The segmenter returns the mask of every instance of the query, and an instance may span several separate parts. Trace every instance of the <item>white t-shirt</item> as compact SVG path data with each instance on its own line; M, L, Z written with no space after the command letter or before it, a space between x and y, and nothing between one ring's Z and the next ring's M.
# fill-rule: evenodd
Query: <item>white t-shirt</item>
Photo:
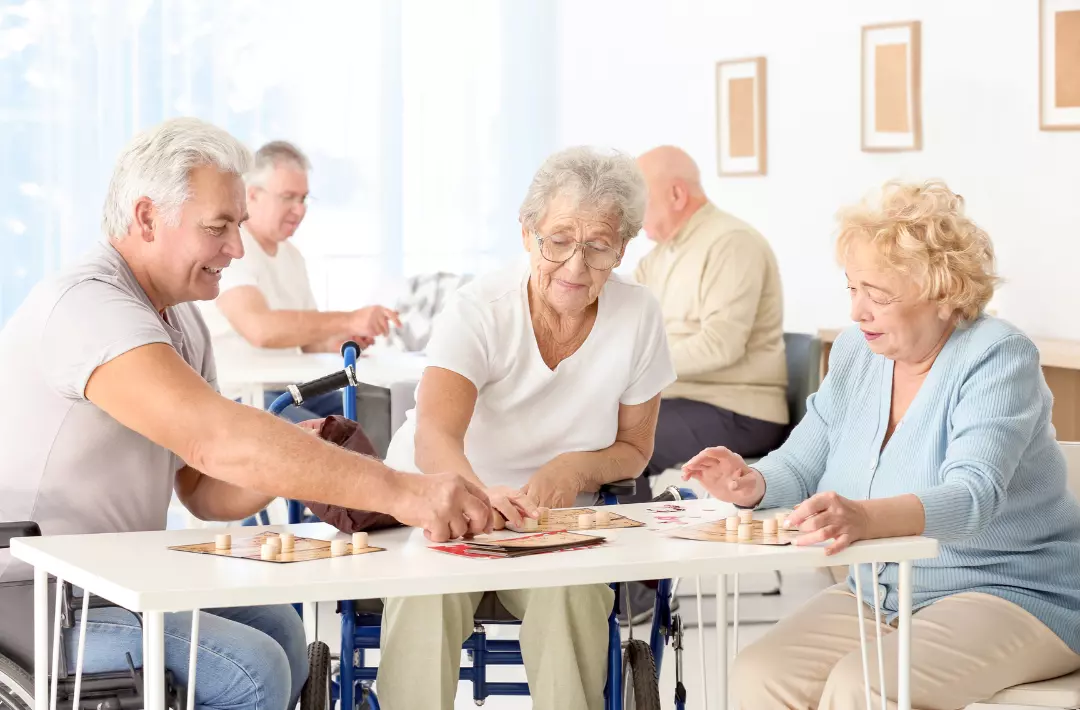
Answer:
M562 453L604 450L616 441L619 404L636 405L650 400L676 379L669 353L659 303L646 288L612 274L600 292L597 316L591 332L578 350L552 370L542 361L530 316L527 291L529 270L518 263L463 286L435 319L434 330L426 350L429 365L451 370L470 380L479 390L475 409L465 437L465 453L477 476L487 485L524 486L536 470ZM398 470L416 472L414 445L415 411L411 411L391 442L385 463Z
M229 267L223 270L220 283L220 295L240 286L254 286L261 292L271 310L318 310L309 280L305 261L299 250L288 241L279 244L276 255L272 256L266 253L256 240L245 230L240 231L245 254L242 259L233 261ZM203 313L216 348L241 339L215 304L202 304Z

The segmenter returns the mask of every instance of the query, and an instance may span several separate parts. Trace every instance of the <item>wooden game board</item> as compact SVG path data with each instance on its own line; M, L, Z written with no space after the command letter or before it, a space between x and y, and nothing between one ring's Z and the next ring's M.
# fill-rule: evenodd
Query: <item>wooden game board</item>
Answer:
M299 537L295 537L294 552L281 552L276 560L263 560L261 556L261 546L272 533L262 533L249 538L233 537L231 550L216 550L214 542L169 547L170 550L278 563L291 563L332 558L329 541ZM370 546L355 553L359 555L382 551L386 549ZM350 543L346 557L354 554Z
M507 529L517 532L541 532L574 531L579 530L578 523L578 517L582 514L597 513L595 508L568 508L566 509L552 509L548 514L546 521L540 521L536 530L527 531L516 526L507 525ZM589 529L611 529L643 527L643 523L612 512L610 524L598 525Z
M790 544L801 534L795 531L779 530L776 535L764 535L762 520L752 520L752 536L749 540L739 539L737 531L726 531L725 520L712 522L672 529L664 532L670 536L683 539L702 541L758 545L781 546Z

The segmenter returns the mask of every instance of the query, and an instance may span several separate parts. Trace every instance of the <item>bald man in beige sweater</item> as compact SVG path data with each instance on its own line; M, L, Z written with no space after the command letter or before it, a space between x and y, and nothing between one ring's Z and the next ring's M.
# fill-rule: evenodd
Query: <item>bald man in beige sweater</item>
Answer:
M651 476L685 462L708 446L724 446L744 456L760 456L778 447L787 432L788 412L785 393L787 377L783 337L783 294L776 260L768 243L752 226L718 209L705 197L698 168L690 156L677 147L665 146L651 150L638 159L650 190L643 229L656 246L639 264L635 277L659 298L678 381L663 393L654 452L647 471Z

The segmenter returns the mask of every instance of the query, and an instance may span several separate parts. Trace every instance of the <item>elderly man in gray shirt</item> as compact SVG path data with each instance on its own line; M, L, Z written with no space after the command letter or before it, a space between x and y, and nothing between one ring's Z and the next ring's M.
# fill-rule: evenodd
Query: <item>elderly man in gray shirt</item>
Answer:
M163 529L172 490L193 514L205 520L239 520L261 509L276 495L386 512L440 540L488 530L492 514L485 495L454 474L423 476L402 473L330 445L269 414L233 402L217 393L214 362L206 326L192 301L216 298L222 269L243 256L239 227L247 216L242 176L251 160L245 147L224 131L194 119L173 119L136 138L119 158L106 197L103 225L106 238L70 269L38 285L0 334L0 366L9 400L32 404L33 410L0 409L0 521L34 520L46 534L117 532ZM303 627L291 607L265 607L202 611L195 701L198 706L236 710L284 710L294 705L307 673ZM86 672L124 670L127 651L141 664L141 630L135 616L121 609L92 610L85 648ZM166 619L166 660L179 682L186 683L190 616L176 614ZM27 578L28 570L0 550L0 582Z

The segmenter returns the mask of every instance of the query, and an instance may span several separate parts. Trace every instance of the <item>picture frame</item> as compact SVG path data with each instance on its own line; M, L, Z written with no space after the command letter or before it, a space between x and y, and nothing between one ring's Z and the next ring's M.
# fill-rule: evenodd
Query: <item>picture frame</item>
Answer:
M865 26L861 30L861 147L864 152L885 152L918 151L922 149L921 94L921 24L918 20Z
M1040 131L1080 130L1080 0L1039 0L1039 115Z
M716 65L716 125L717 169L719 176L763 176L767 174L767 144L766 57L754 57L742 59L718 61Z

